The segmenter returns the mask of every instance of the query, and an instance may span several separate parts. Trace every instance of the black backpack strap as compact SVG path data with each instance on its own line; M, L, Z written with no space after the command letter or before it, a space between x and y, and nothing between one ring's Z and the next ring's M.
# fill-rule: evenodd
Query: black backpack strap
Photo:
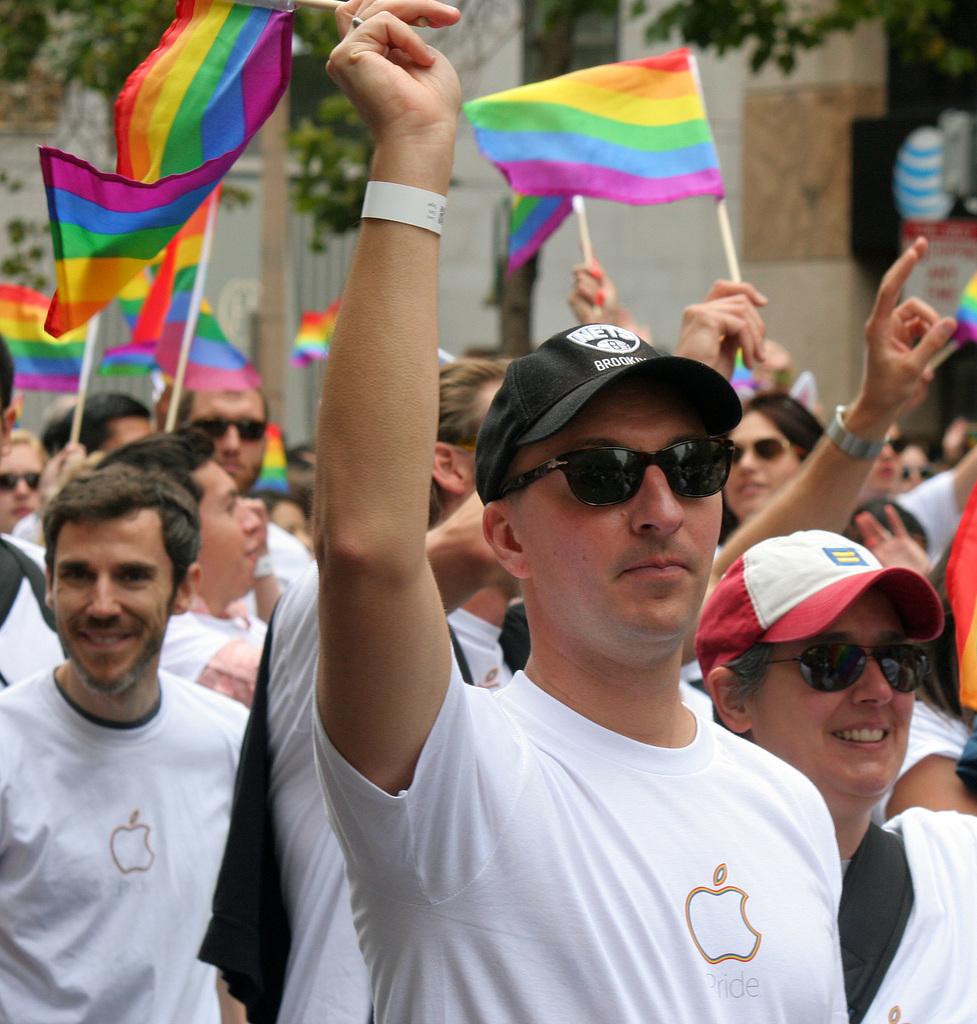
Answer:
M4 548L20 566L21 576L27 578L33 591L40 612L45 621L52 631L56 632L56 622L53 610L48 605L46 599L47 585L45 575L35 562L22 550L13 544L0 540ZM3 621L12 606L13 600L3 613Z
M530 654L530 638L524 602L520 600L509 605L505 615L499 641L505 663L513 673L524 669Z
M873 823L851 861L845 876L839 910L839 927L846 996L848 1004L850 1024L859 1024L867 1011L899 946L913 903L913 887L903 842L897 834L882 829Z
M470 667L462 647L454 631L449 623L448 625L449 633L456 660L465 683L469 685L474 685L474 681L471 672Z
M5 621L16 600L24 575L19 562L13 554L13 546L0 538L0 626Z

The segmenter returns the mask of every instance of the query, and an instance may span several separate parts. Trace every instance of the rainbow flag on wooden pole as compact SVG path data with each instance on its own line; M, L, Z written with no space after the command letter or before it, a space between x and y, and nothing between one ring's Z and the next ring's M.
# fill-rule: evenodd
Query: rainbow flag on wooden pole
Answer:
M641 205L663 203L703 194L714 194L731 276L739 280L739 271L728 223L720 165L703 103L695 59L685 47L663 55L590 68L484 97L463 104L481 151L500 170L515 191L524 195L572 198L577 195Z
M954 537L946 571L947 592L954 617L959 668L960 700L967 707L977 710L977 486L971 493Z
M116 104L117 172L108 174L75 157L47 147L41 148L41 164L47 195L58 284L45 325L54 337L83 323L103 307L162 250L223 177L276 106L287 86L291 67L292 14L220 0L177 0L176 18L151 56L129 78Z
M0 284L0 331L7 343L14 361L15 369L14 385L17 389L74 392L78 389L85 349L86 328L82 327L57 338L48 333L43 326L50 300L40 293L21 285Z

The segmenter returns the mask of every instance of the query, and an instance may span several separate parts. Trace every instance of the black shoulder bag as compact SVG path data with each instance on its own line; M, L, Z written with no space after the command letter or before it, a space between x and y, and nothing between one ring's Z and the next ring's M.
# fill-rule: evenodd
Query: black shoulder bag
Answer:
M845 876L839 910L839 927L845 987L851 1024L861 1022L878 990L899 945L913 904L913 887L903 842L898 835L884 830L873 823L851 861Z

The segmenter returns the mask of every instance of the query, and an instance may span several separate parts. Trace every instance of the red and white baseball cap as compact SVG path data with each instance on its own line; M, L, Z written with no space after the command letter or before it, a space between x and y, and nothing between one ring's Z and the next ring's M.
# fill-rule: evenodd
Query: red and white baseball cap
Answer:
M901 617L908 641L925 641L937 637L944 626L941 600L928 580L916 571L900 567L885 568L866 548L834 533L814 529L759 542L733 563L704 606L694 644L704 679L714 667L728 664L758 642L777 643L811 638L824 631L870 588L876 587L890 599Z

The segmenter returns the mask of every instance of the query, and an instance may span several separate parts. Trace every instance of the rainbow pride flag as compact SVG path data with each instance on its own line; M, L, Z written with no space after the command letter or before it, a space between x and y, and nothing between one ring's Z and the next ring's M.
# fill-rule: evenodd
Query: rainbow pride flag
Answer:
M232 165L273 110L287 87L291 64L292 14L220 0L178 0L176 18L153 53L129 78L116 105L117 173L101 172L85 161L48 147L41 147L41 164L50 215L58 288L48 314L46 328L55 336L81 324L101 309L166 246Z
M564 196L529 196L514 192L513 197L508 242L507 277L531 258L558 228L572 211L572 198Z
M152 345L156 364L171 378L175 376L194 284L198 270L209 206L219 201L219 188L192 216L169 245L133 333L133 345ZM260 376L247 358L229 343L205 298L201 304L196 330L189 354L184 387L190 390L248 390L260 386Z
M329 346L338 315L340 300L336 299L324 312L307 311L302 314L299 330L294 341L290 361L294 367L305 367L315 360L325 359L328 355Z
M49 302L47 296L20 285L0 284L0 331L7 343L15 364L14 386L19 389L67 392L77 392L85 346L85 326L56 339L43 328Z
M290 490L287 479L287 462L282 433L280 427L274 423L268 423L266 431L266 445L259 476L254 486L254 490L271 490L286 493Z
M958 656L961 703L972 709L977 709L977 486L971 493L954 537L946 571L946 584L949 601L953 612Z
M969 342L977 342L977 273L975 273L966 287L961 297L960 305L956 313L958 325L953 337L958 344Z
M155 357L155 340L128 343L105 350L98 370L99 375L118 376L134 376L148 374L158 369ZM119 308L130 331L134 331L145 302L150 292L153 276L147 266L123 288L118 295Z
M724 195L718 159L699 90L694 59L684 47L664 55L591 68L473 100L464 105L481 152L500 169L516 192L539 196L588 196L636 204L664 203L700 194Z
M124 286L117 296L120 310L124 320L130 332L134 330L144 303L149 294L155 273L158 269L159 262L155 262L144 268L140 273Z

